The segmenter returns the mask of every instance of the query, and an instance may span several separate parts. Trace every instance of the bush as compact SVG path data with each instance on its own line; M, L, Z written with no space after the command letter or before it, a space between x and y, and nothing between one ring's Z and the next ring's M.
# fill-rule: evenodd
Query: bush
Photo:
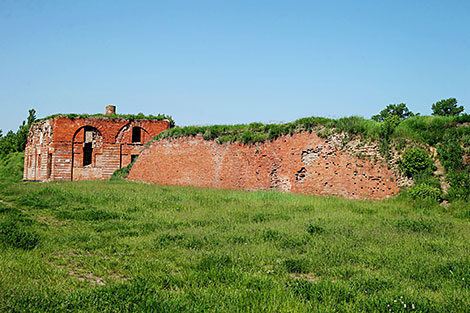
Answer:
M460 136L457 132L447 131L443 138L442 142L437 145L437 149L439 158L442 164L447 171L456 170L462 169L463 165L462 154L463 156L463 149L458 139Z
M442 192L439 188L425 184L420 184L412 187L407 190L407 192L413 200L418 200L422 199L425 200L440 201L442 198Z
M432 170L434 165L432 159L428 155L426 151L418 147L414 147L406 150L405 151L402 158L399 162L400 169L403 173L409 177L412 177L427 170Z
M451 187L448 191L448 196L449 200L457 200L455 199L464 200L468 200L470 197L470 174L469 169L465 171L453 171L449 172L446 178Z

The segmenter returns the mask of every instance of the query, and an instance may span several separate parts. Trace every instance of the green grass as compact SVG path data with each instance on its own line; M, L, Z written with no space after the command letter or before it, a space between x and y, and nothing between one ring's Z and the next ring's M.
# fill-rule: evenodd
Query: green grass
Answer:
M317 197L266 191L251 192L162 186L122 181L94 181L55 183L23 183L0 180L0 259L0 311L7 312L339 312L409 312L414 305L416 312L464 312L470 309L470 259L468 248L470 237L470 216L467 202L457 202L446 209L429 202L409 201L404 196L384 201L354 201L331 197Z
M332 131L343 131L350 135L358 135L375 140L379 139L380 135L380 123L362 118L362 117L353 116L337 119L333 119L318 117L313 117L303 118L289 123L275 124L266 124L258 123L231 125L196 126L176 127L165 131L156 136L154 140L169 138L178 138L188 136L202 135L205 140L215 140L219 143L232 142L239 142L247 144L272 140L283 135L293 134L300 131L317 131L322 128L326 128L319 134L326 137Z
M15 152L5 155L0 155L0 181L11 182L15 182L19 181L23 178L24 160L24 152Z
M215 140L219 143L232 142L238 142L248 144L272 140L280 136L291 134L301 131L317 131L323 128L319 135L326 136L333 132L344 132L349 135L358 135L366 139L376 141L383 140L384 134L384 123L378 122L360 117L353 116L336 119L317 117L312 117L302 118L292 122L277 124L266 124L258 123L231 125L194 126L176 127L163 132L155 137L154 140L169 138L180 138L180 137L201 135L205 140ZM455 128L458 123L470 122L470 115L465 114L457 117L429 116L415 116L401 121L399 125L392 130L391 139L406 139L421 143L432 145L442 141L445 131L449 129Z

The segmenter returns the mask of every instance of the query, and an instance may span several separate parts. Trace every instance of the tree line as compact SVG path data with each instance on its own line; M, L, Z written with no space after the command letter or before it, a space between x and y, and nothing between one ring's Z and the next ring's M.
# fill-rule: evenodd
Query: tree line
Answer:
M9 131L5 136L0 129L0 158L12 152L21 152L25 150L29 130L31 126L36 120L36 111L30 108L27 120L23 121L17 132ZM405 103L401 103L399 104L390 104L376 115L372 116L372 120L380 122L386 122L386 124L390 124L392 128L402 120L419 114L415 114L408 109ZM456 97L438 101L432 105L433 116L458 116L464 111L464 107L458 105Z
M10 153L17 152L21 152L25 150L25 148L30 127L36 120L36 111L30 108L29 113L27 120L22 122L22 123L19 127L17 132L13 132L11 129L6 135L3 135L3 131L0 129L0 158L2 158L6 155Z

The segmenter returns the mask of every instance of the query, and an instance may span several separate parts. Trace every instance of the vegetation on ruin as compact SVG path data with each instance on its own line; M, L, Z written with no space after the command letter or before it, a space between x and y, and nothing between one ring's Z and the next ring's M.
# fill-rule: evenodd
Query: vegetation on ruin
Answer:
M56 114L45 117L39 120L44 120L51 119L55 117L76 118L101 118L118 119L122 119L131 121L136 120L168 120L172 128L175 124L175 123L171 116L166 115L162 114L154 115L146 115L142 113L136 114L113 114L109 115L103 114L77 114L74 113L70 114Z
M115 171L110 178L110 180L122 180L127 178L134 163L136 162L137 158L135 158L131 163L126 166Z
M20 152L0 165L0 310L6 312L324 312L430 312L464 312L470 307L470 258L467 247L470 239L470 213L468 202L459 199L444 209L434 200L432 191L421 190L414 194L405 191L398 197L383 201L355 201L332 197L319 197L267 191L252 192L163 186L122 181L101 181L26 183L20 181Z
M272 140L284 135L290 135L303 131L316 131L320 137L327 138L336 133L342 133L346 135L344 143L355 137L359 137L365 142L370 141L378 143L379 150L386 160L390 159L391 148L397 150L403 155L399 162L402 173L413 178L416 184L415 190L417 194L425 193L432 194L432 198L452 201L456 199L468 199L470 195L470 169L469 164L463 164L463 154L470 155L470 114L461 114L464 107L458 106L455 98L441 100L433 104L433 116L421 116L410 111L404 103L398 104L390 104L378 114L373 116L371 120L356 116L337 119L333 119L318 117L303 118L289 123L271 124L254 123L248 124L176 127L163 132L155 137L154 140L185 137L198 135L207 140L214 140L220 144L237 142L244 144L254 144ZM438 158L446 170L445 179L451 187L445 196L438 178L433 173L436 169L430 154L429 147L436 147Z
M288 123L272 124L254 123L248 124L226 125L194 126L177 127L167 130L156 136L154 140L169 138L177 138L200 135L207 140L214 140L219 143L232 142L251 144L275 139L280 136L292 134L302 131L320 131L320 135L325 136L335 132L343 132L349 135L358 135L366 139L378 141L386 134L390 140L407 139L420 143L432 145L442 141L447 130L452 129L459 133L470 133L467 127L456 127L461 123L470 123L470 115L465 114L460 116L415 116L399 121L391 119L380 122L355 116L336 119L317 117L302 118Z

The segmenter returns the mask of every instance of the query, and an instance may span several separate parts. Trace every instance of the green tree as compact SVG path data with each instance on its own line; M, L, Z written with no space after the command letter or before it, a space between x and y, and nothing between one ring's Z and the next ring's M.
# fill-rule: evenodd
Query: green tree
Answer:
M27 121L23 121L22 125L20 125L18 130L15 134L13 131L9 131L4 137L3 133L0 129L0 156L2 156L14 152L19 152L24 151L27 141L29 130L31 126L36 120L36 112L34 109L30 109Z
M464 106L457 106L457 99L455 98L451 98L447 99L443 99L433 104L432 107L433 112L432 115L441 116L457 116L461 114L464 110Z
M27 121L23 121L22 126L21 124L17 133L17 137L16 144L17 144L16 151L24 151L27 141L29 130L31 126L36 120L36 112L34 109L30 109Z
M382 122L389 116L398 116L400 120L402 120L415 115L414 114L414 113L410 111L407 107L405 103L402 103L398 104L390 104L378 114L373 116L372 117L373 120L377 121Z

